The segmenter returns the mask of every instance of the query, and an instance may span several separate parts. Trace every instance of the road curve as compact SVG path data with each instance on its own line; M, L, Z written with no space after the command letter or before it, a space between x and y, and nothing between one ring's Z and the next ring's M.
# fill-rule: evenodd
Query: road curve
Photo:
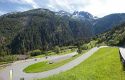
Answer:
M89 57L100 48L102 47L97 48L99 47L95 47L93 48L86 53L77 58L66 64L62 66L55 69L50 70L48 71L37 73L24 73L22 70L29 65L35 63L42 61L46 60L45 59L45 58L38 59L37 61L34 61L34 59L29 60L25 62L23 60L22 63L20 62L13 63L11 66L9 66L1 71L0 72L0 80L9 80L9 70L13 69L13 80L21 80L19 79L23 77L25 80L30 80L38 78L44 78L55 74L59 74L58 73L66 71L76 66L85 60ZM62 56L55 56L48 59L51 60L61 57L62 59ZM67 54L67 55L63 55L63 57L69 55L68 56L71 54ZM71 55L75 54L77 53L73 53Z
M17 61L13 63L5 68L1 70L0 71L0 80L9 80L9 71L12 70L13 70L13 80L20 80L20 78L27 76L26 73L23 72L23 69L32 64L47 60L53 60L51 61L55 60L59 60L57 61L67 59L77 54L76 52L71 52L73 53L62 55L49 56L47 59L43 58L36 58L37 60L36 62L34 57L34 59L30 59Z

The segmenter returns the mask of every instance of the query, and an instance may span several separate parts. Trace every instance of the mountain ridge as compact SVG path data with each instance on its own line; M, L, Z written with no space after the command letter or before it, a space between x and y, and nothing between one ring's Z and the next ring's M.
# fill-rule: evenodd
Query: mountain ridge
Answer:
M22 12L18 12L13 14L6 14L2 16L0 16L0 46L3 51L7 51L13 53L13 54L18 53L23 54L31 50L37 49L46 50L50 49L56 46L71 45L73 45L78 43L81 41L87 41L89 40L96 35L100 34L113 28L117 25L120 24L125 21L125 14L114 14L108 15L104 17L95 19L94 16L87 12L82 11L80 12L75 12L72 14L64 11L56 12L51 11L47 9L43 9L39 8L40 9L35 9ZM76 17L72 17L75 15L77 15Z

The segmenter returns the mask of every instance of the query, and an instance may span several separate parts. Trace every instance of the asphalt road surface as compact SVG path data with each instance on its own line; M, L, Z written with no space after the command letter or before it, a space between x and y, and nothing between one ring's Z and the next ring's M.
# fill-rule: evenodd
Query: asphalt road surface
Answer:
M0 71L0 80L10 80L9 77L9 71L12 70L13 70L13 80L20 80L20 78L24 78L24 80L31 80L39 78L44 78L55 74L59 74L58 73L66 71L76 66L85 60L89 57L100 48L102 47L95 47L93 48L86 53L77 58L73 60L68 63L67 63L64 65L55 69L50 70L48 71L37 73L27 73L23 72L23 69L32 64L46 60L45 58L37 58L37 61L36 61L33 59L24 60L15 62L13 63L9 66L5 68ZM78 53L74 52L72 53L58 56L54 56L48 57L47 61L48 60L56 60L54 61L59 60L66 59L71 57L77 54Z

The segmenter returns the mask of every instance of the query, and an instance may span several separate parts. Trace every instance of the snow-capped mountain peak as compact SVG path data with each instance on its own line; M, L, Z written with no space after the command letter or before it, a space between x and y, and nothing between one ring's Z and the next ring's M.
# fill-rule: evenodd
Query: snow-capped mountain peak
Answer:
M62 11L56 12L56 15L65 16L71 16L71 14L65 11L61 10Z
M94 16L87 12L81 11L76 11L71 15L73 16L81 18L92 19L94 19Z

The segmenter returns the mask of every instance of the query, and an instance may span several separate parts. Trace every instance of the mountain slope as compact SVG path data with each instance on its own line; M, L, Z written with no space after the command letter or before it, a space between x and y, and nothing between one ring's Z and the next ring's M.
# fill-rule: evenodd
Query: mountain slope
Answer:
M83 19L93 20L94 18L95 17L91 14L87 12L81 11L75 11L72 15L72 17L77 17Z
M125 46L125 23L123 23L119 25L110 31L107 32L99 35L98 35L97 39L98 38L99 43L105 43L105 44L113 46L111 45L115 46L113 45L118 46Z
M100 18L94 21L96 22L93 23L94 31L95 29L95 34L99 34L107 31L122 23L125 22L125 14L124 13L120 14L122 13L118 13L116 14L112 14L105 16L102 18Z
M96 35L103 33L110 30L120 24L124 22L125 22L125 14L113 14L100 18L95 19L95 17L90 14L90 13L82 11L79 12L77 11L72 14L64 11L54 12L47 9L43 9L39 8L40 9L35 9L23 12L11 13L6 14L2 16L0 16L0 51L1 53L5 51L13 53L13 54L17 53L24 54L29 51L32 50L37 49L46 50L54 48L55 46L72 45L73 45L80 42L81 41L85 41L91 38ZM107 38L109 36L111 36L107 34Z
M0 28L1 38L5 37L4 38L7 40L4 40L5 45L4 45L2 40L1 42L4 46L5 47L7 46L11 52L12 53L20 53L22 54L34 49L36 49L47 50L52 48L57 45L61 46L64 45L74 44L80 41L81 40L86 40L93 36L91 29L91 24L89 24L89 21L84 22L83 20L79 19L74 19L69 16L66 17L58 15L51 11L46 9L33 9L35 10L30 10L28 11L11 14L7 14L3 16L1 16L0 21L0 22L2 26L0 26L1 30ZM4 23L8 21L8 25Z

